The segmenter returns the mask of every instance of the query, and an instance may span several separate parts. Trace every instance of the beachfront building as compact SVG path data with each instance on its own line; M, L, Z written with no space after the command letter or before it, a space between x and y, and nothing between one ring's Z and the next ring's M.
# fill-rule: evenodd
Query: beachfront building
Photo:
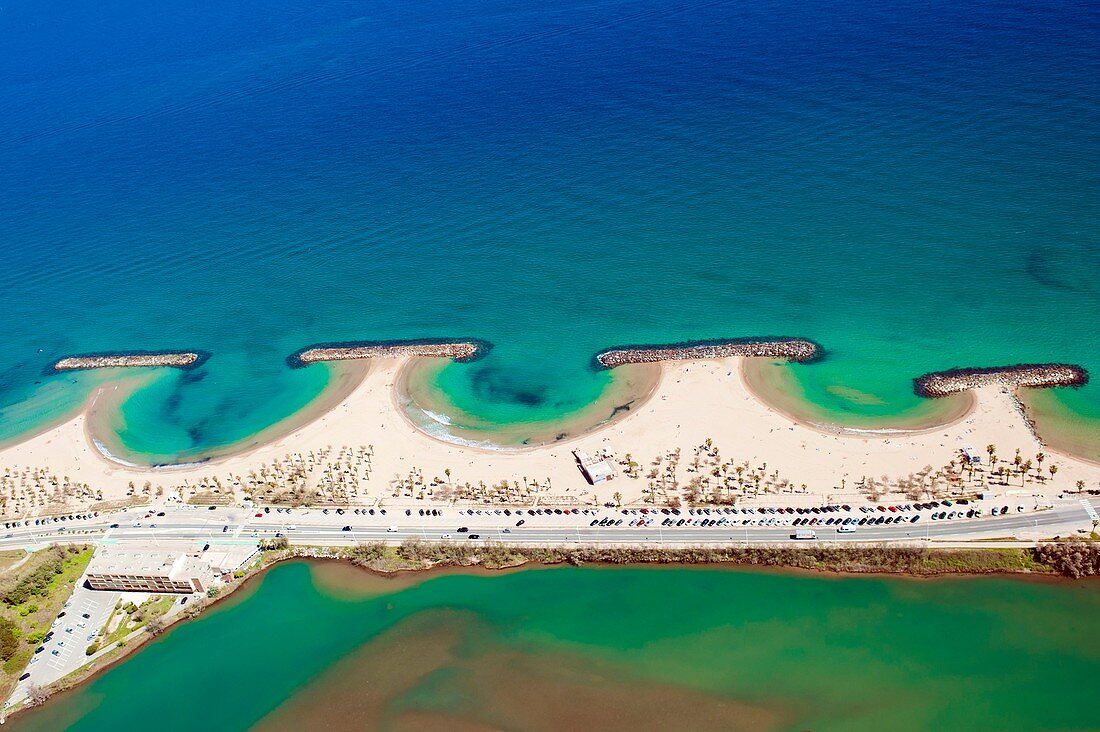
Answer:
M595 485L605 482L614 477L614 468L605 457L591 456L584 451L574 450L573 454L583 475L590 484Z

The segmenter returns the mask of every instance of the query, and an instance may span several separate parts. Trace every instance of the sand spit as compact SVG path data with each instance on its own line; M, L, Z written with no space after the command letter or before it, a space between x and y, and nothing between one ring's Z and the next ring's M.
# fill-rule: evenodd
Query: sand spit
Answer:
M56 371L80 370L106 368L161 367L191 368L205 360L205 356L197 352L148 352L142 353L97 354L62 358L54 363L52 368Z
M813 360L821 355L821 348L807 339L782 339L758 340L740 339L696 342L663 346L614 348L599 353L596 357L598 363L608 369L631 363L649 363L678 360L693 360L713 358L746 357L781 358L793 361L804 362Z
M470 361L484 356L491 346L486 341L470 340L432 340L365 342L321 345L309 347L291 355L287 362L294 367L320 362L348 360L407 357L425 357L450 358L456 361Z
M998 385L1016 388L1020 387L1037 388L1080 386L1087 383L1089 376L1085 369L1077 365L1052 363L1048 364L1023 364L1006 367L957 369L926 374L914 380L917 395L932 398L942 397L984 386Z

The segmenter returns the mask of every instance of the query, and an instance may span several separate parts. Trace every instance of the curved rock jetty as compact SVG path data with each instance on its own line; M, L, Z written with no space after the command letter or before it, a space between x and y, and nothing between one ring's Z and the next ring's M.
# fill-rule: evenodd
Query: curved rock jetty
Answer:
M334 344L315 346L301 350L287 359L292 366L300 366L320 362L347 360L402 357L411 356L452 358L456 361L469 361L483 356L489 349L489 344L474 340L456 341L442 340L427 340L423 341L401 341Z
M805 362L818 358L821 353L820 347L811 341L800 339L737 339L721 341L704 341L663 346L614 348L599 353L596 357L598 363L607 368L614 368L625 364L740 356L747 357L782 358L792 361Z
M189 368L199 364L204 355L196 352L161 352L163 353L104 354L66 357L59 360L53 364L53 369L57 371L125 367L164 367Z
M1080 386L1088 382L1089 376L1085 369L1077 365L1052 363L1048 364L1024 364L1006 367L982 368L963 368L926 374L915 379L915 390L918 395L926 397L943 397L987 385L999 385L1011 387L1044 388L1055 387Z

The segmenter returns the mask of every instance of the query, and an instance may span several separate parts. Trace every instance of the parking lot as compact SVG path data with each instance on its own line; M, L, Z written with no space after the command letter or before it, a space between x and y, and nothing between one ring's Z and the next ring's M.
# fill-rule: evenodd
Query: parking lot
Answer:
M113 608L122 595L117 592L104 592L87 589L81 581L62 611L65 615L55 620L51 628L52 636L42 644L42 650L35 653L27 669L29 677L20 682L13 698L21 698L31 685L45 686L67 675L81 666L88 659L85 652L107 620Z

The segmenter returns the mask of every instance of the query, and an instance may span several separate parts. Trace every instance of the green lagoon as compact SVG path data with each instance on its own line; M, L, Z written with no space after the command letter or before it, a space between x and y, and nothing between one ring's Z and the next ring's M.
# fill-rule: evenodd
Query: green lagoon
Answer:
M160 730L421 729L892 729L1083 729L1096 726L1095 681L1100 673L1100 584L977 578L921 580L695 568L559 568L378 578L348 565L295 562L277 567L198 620L182 625L90 683L9 724L16 730L119 730L139 720Z

